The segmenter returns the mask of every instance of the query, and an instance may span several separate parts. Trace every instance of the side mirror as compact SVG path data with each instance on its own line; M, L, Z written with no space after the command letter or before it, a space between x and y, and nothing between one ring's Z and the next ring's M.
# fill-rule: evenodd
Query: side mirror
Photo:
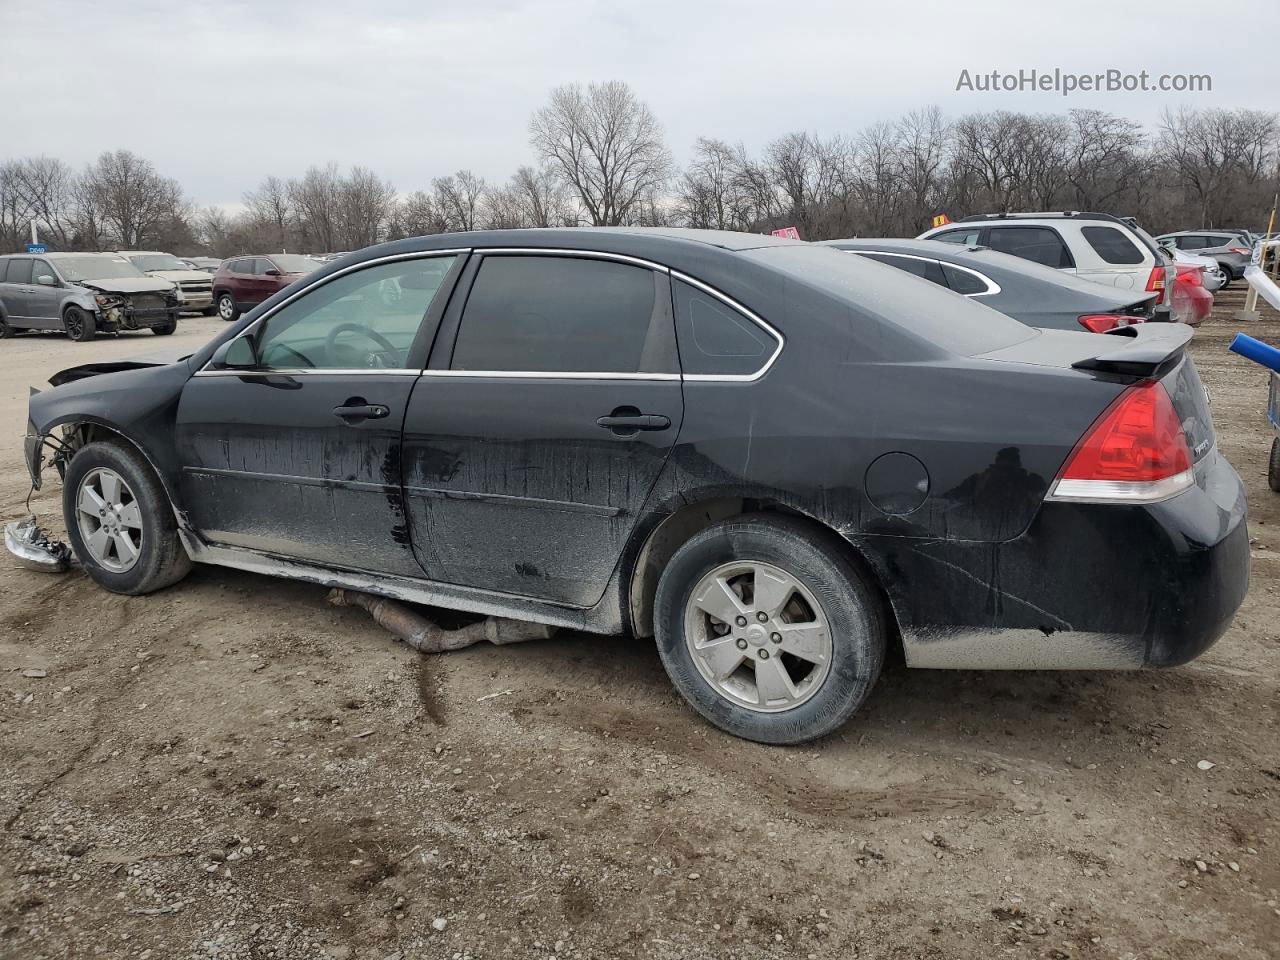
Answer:
M252 339L247 336L240 336L222 345L215 353L211 360L211 366L220 369L253 369L256 365L256 350Z
M272 268L265 271L264 274L265 276L278 277L282 275L281 272L277 269Z
M38 285L47 286L57 286L57 281L53 276L46 274L37 276L35 281Z

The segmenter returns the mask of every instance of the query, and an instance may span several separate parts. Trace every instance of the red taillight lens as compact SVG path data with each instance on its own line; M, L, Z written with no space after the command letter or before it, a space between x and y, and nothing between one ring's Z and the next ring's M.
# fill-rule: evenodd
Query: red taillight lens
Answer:
M1250 255L1252 251L1246 248L1234 246L1228 248L1229 252L1241 255Z
M1070 456L1053 488L1050 499L1113 502L1153 501L1166 498L1193 485L1191 454L1178 417L1168 394L1160 382L1148 381L1129 388L1119 396L1089 430Z
M1145 318L1124 315L1104 314L1102 315L1083 315L1078 317L1078 321L1087 331L1095 333L1104 333L1122 327L1145 322Z
M1165 269L1161 264L1153 267L1149 276L1145 289L1149 292L1157 292L1156 304L1161 304L1164 300L1165 276Z

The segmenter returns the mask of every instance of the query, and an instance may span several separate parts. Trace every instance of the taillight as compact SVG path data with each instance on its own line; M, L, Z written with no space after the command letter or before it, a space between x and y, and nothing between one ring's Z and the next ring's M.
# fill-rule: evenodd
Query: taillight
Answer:
M1250 255L1252 251L1246 248L1236 246L1228 247L1229 252L1241 255Z
M1178 265L1175 281L1181 283L1192 286L1203 286L1203 268L1199 266L1183 265Z
M1125 315L1102 314L1100 315L1083 315L1078 317L1078 321L1087 331L1095 333L1104 333L1122 327L1145 322L1145 318Z
M1050 492L1048 499L1061 501L1108 502L1151 502L1165 499L1193 486L1194 479L1190 449L1167 391L1157 381L1147 381L1126 389L1090 428L1070 456Z
M1156 304L1160 304L1164 302L1165 275L1165 269L1161 264L1153 267L1149 276L1145 289L1149 292L1157 292Z

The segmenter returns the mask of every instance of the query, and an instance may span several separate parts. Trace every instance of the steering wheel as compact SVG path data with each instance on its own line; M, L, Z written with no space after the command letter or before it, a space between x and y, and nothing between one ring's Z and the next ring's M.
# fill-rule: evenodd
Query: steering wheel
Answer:
M333 348L339 335L344 332L353 331L364 335L379 345L383 350L395 353L397 348L392 343L379 333L363 325L352 322L345 322L337 325L330 330L326 342L326 350Z
M290 347L286 344L278 343L269 345L273 349L289 353L300 360L305 366L313 368L316 366L313 361L298 351Z

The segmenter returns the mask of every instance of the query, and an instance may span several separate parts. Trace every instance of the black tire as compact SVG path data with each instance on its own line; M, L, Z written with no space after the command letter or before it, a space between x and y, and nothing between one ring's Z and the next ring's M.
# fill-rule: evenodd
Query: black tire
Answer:
M81 308L73 305L66 308L63 316L64 328L70 339L79 342L86 342L95 339L97 333L95 317Z
M151 331L154 335L161 336L165 336L173 334L177 328L177 323L176 319L163 325L151 327Z
M1280 438L1273 438L1272 444L1270 450L1267 479L1270 489L1276 492L1280 492Z
M200 310L200 315L206 317L213 317L218 315L218 306L215 304Z
M1224 281L1220 289L1225 290L1230 286L1234 279L1231 267L1225 263L1219 263L1219 267L1224 275Z
M4 317L0 314L0 339L5 339L12 338L15 334L14 330L6 321Z
M831 533L812 523L780 515L755 515L722 521L698 533L677 550L661 576L655 600L654 623L658 652L674 686L698 713L723 730L746 739L769 744L794 744L820 737L837 729L864 703L880 673L885 656L888 622L879 593L851 560L844 545ZM815 597L829 623L832 647L831 667L815 692L797 707L765 714L733 702L711 685L696 666L685 639L685 611L697 582L720 565L740 561L757 561L783 569Z
M217 315L227 322L234 322L239 318L240 313L233 296L229 293L224 291L218 294L215 305Z
M64 479L63 504L64 518L70 541L83 569L97 583L110 592L131 595L142 595L170 586L186 576L193 565L178 537L176 521L170 502L152 468L136 450L113 442L93 442L80 449L70 461ZM137 560L130 569L120 572L112 571L98 562L85 544L76 508L82 482L94 468L109 468L123 479L139 508L142 522L142 531Z

